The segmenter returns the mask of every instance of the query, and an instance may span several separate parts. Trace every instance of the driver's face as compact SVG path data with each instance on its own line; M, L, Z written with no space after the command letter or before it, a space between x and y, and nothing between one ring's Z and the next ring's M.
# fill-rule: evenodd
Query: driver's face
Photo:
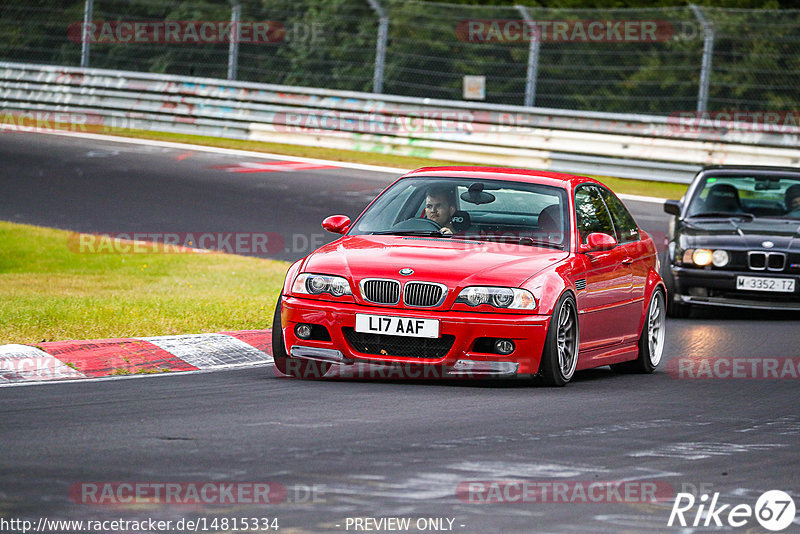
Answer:
M800 196L796 196L790 199L790 209L796 209L800 208Z
M446 225L455 211L455 207L448 204L444 198L433 196L426 196L425 212L426 218L431 220L442 226Z

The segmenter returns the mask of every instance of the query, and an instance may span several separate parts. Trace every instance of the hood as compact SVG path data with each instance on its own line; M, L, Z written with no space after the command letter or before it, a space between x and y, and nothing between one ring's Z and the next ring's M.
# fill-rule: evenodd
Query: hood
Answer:
M756 218L751 221L732 218L726 219L696 219L684 221L681 232L683 248L710 246L755 249L771 248L785 250L800 250L800 220ZM766 247L762 244L767 241L773 242L773 247Z
M344 237L320 248L308 257L302 271L346 276L357 283L364 278L388 278L406 281L430 281L443 283L451 288L462 287L468 285L495 285L516 287L544 269L565 259L569 253L560 250L504 243L492 243L432 237L355 235ZM408 276L399 275L399 269L411 268L415 272Z

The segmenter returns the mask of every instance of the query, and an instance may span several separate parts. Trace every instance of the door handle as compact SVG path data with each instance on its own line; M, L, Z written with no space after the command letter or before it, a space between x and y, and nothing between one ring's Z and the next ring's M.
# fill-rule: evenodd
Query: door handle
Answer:
M629 257L626 257L620 262L624 265L630 265L632 264L634 260L633 259Z

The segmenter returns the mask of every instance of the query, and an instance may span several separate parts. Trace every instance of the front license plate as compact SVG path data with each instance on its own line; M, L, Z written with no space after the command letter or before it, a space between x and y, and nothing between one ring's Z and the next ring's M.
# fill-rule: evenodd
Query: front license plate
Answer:
M439 338L439 319L428 319L404 317L361 314L356 314L356 322L355 331L362 333L370 333L416 337L433 338Z
M741 276L737 276L737 289L742 290L775 292L792 293L795 289L795 280L793 279Z

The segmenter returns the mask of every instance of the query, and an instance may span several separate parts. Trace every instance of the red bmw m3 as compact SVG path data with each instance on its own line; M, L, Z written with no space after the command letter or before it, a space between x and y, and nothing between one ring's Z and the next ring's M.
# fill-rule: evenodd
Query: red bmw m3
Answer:
M343 236L290 266L275 312L273 327L273 352L276 368L283 374L303 378L323 376L332 366L350 366L361 363L434 367L442 377L522 377L547 385L564 386L578 370L608 365L616 371L650 373L659 365L664 347L665 291L652 238L640 229L622 202L606 186L589 177L522 169L475 167L420 168L403 176L381 193L354 222L344 215L327 217L321 226Z

